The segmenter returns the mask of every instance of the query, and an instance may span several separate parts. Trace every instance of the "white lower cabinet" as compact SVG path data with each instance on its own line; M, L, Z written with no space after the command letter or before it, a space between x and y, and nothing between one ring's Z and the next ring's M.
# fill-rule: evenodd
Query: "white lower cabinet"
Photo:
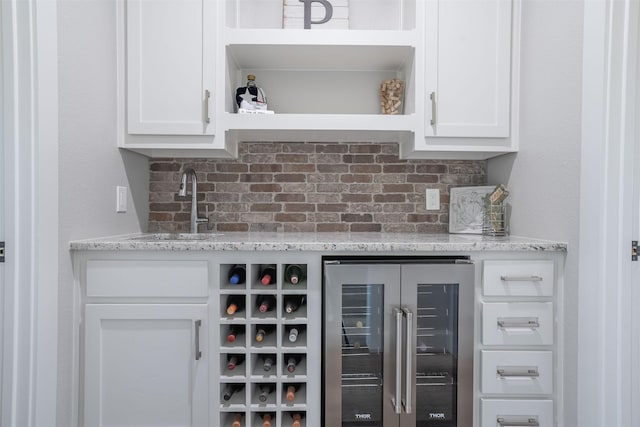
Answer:
M206 304L87 304L85 308L84 375L84 427L149 426L207 426L209 397L208 390L208 320Z
M542 400L493 399L481 399L481 420L480 427L509 427L513 426L536 427L549 427L554 425L553 420L554 406L553 401L548 399Z
M562 276L556 271L560 266L560 259L553 256L506 256L502 258L485 259L482 264L482 295L478 302L480 325L478 352L480 370L478 390L479 394L479 427L505 427L510 426L551 427L559 426L558 404L561 375L559 371L560 348L558 341L561 336L557 319L561 317L558 311L562 305L558 283Z

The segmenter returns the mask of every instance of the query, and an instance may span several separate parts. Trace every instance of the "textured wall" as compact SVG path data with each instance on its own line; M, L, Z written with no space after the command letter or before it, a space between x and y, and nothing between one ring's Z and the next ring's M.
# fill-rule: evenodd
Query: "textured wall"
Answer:
M150 199L149 232L189 232L191 196L177 197L181 169L192 166L197 172L201 216L206 203L209 209L209 231L370 232L408 232L447 233L449 188L455 186L487 184L486 161L467 161L399 160L398 145L393 143L242 143L239 148L238 160L188 159L153 159L150 164ZM439 188L441 192L441 210L425 211L425 188ZM199 231L206 231L204 224Z

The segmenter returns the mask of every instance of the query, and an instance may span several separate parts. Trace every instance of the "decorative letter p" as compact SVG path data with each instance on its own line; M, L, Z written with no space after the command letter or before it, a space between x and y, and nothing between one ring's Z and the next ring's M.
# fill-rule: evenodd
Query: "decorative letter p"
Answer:
M312 24L322 24L328 22L332 17L333 12L333 8L331 4L328 0L298 0L304 3L304 29L310 29ZM312 4L313 2L321 3L325 8L325 14L324 18L318 21L311 21L311 14Z

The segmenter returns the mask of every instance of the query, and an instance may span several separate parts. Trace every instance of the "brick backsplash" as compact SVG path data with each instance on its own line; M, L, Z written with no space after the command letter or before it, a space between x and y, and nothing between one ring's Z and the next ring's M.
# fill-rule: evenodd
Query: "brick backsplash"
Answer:
M487 181L487 161L428 160L400 160L397 143L239 143L239 159L152 159L150 163L149 232L189 232L191 194L181 198L177 195L181 169L192 166L197 172L200 212L204 216L205 203L209 210L209 224L200 226L200 231L211 231L354 232L402 232L447 233L448 225L449 190L453 186L484 185ZM440 211L426 211L425 206L425 192L426 188L440 188Z

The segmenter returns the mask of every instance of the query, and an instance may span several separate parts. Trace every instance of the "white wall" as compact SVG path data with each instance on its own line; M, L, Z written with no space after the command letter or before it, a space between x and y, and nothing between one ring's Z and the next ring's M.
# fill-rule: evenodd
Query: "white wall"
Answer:
M488 167L490 184L506 183L511 193L508 199L512 205L511 228L512 234L566 241L569 245L565 277L564 355L565 415L564 426L577 426L577 342L578 256L580 173L583 4L576 0L552 1L523 0L520 132L520 153L490 160Z
M66 427L71 425L71 385L72 365L72 306L73 278L68 244L70 240L146 231L148 211L148 160L141 155L116 149L116 79L115 0L59 0L58 10L59 72L59 134L60 236L59 349L58 426ZM129 186L128 213L115 213L116 185Z

